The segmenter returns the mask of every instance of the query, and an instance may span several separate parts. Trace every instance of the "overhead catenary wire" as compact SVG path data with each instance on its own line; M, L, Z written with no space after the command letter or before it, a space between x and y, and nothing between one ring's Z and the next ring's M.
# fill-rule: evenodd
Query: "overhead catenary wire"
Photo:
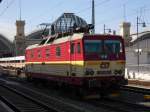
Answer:
M5 13L10 7L14 2L16 0L11 0L7 5L2 11L1 13L0 11L0 17L4 15Z
M105 3L111 1L109 0L104 0L100 2L95 4L95 7L97 7L104 4ZM92 6L90 6L88 7L83 9L75 13L77 14L82 13L86 11L87 11L87 10L92 8Z
M106 3L110 1L111 0L102 0L99 2L98 0L97 3L96 2L95 7L102 6L100 5L104 5L104 3ZM104 20L102 20L106 22L111 21L111 22L121 19L122 16L119 17L119 16L115 17L112 18L118 18L116 19L109 18ZM78 14L88 11L88 9L89 9L93 8L90 6L88 7L83 9L77 12L76 14ZM130 18L134 16L136 14L130 15L132 14L125 14L127 15L125 16ZM123 4L128 4L126 3L130 2L130 0L126 0ZM58 6L63 3L62 2L64 3L64 1L59 2L57 5ZM36 20L38 20L37 16L35 20L34 18L34 22ZM41 13L43 14L39 15L40 16L46 13ZM115 8L121 8L119 6ZM52 10L54 9L52 8L51 8ZM55 4L54 7L55 9ZM131 15L130 17L128 16ZM90 1L92 0L88 0ZM98 21L97 23L99 23ZM58 8L59 7L57 7L57 8ZM110 9L110 11L111 11L111 10ZM146 11L145 10L145 12L146 12ZM105 11L105 13L106 13L106 12Z
M103 4L108 2L112 0L103 0L101 2L98 2L95 4L95 7L97 7L104 4ZM87 11L87 10L92 8L92 6L85 8L85 9L80 10L80 11L74 14L78 14ZM35 18L36 18L36 21L38 17L42 16L43 15L43 13L39 15L38 17L34 17L28 21L32 21L34 19L35 22ZM56 8L56 6L59 6L60 4L62 5L62 3L64 3L64 1L62 1L56 4L56 6L54 5L54 8ZM44 12L46 12L44 11ZM90 0L91 1L91 0ZM45 14L45 13L44 14Z
M29 21L35 20L33 21L38 20L38 18L44 16L42 15L47 14L44 12L46 12L50 9L47 9L43 11L38 15L34 17L32 17ZM54 5L52 6L54 7L50 7L52 12L53 11L55 10L53 9L59 8L57 7L61 5L66 2L63 1L65 0L61 0L61 1L57 3Z
M132 12L127 14L126 12L126 16L128 17L128 19L134 16L137 16L139 12L138 10L140 9L141 11L141 7L142 8L146 5L142 6L141 6L135 9L134 8ZM112 21L110 22L117 21L123 17L114 16L116 17L114 17L108 18L106 21L106 19L99 21L97 21L97 25L99 23L107 22ZM150 11L150 9L146 9L145 7L144 11L144 15L147 11ZM141 12L140 10L140 15L139 15L141 18ZM143 12L142 11L142 13L143 13ZM142 19L143 19L143 18L142 17ZM144 19L145 19L145 18L144 17Z
M121 20L122 16L119 17L117 16L109 18L102 20L96 21L96 24L102 23L108 22L106 23L110 22L112 23L112 22L116 21ZM141 6L135 9L132 10L136 10L136 11L132 12L133 13L127 14L125 11L126 14L125 15L127 20L127 17L130 18L136 15L137 16L137 10L137 9L141 8ZM130 0L128 0L124 2L123 5L125 4L125 5L129 4ZM146 11L147 13L147 9L144 10L144 15ZM115 8L119 8L121 7L117 7ZM112 10L107 10L110 11ZM134 26L133 24L132 26ZM145 5L144 4L144 6L145 6ZM102 13L103 13L103 12L102 11ZM105 11L105 13L106 13L106 12ZM130 19L129 18L129 20L130 20ZM102 25L103 25L104 24L102 24Z

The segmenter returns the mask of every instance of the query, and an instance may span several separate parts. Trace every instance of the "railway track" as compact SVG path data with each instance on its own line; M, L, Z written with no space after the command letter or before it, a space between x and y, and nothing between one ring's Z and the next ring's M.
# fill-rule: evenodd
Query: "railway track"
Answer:
M113 110L117 112L150 112L150 106L143 105L138 103L125 100L117 98L104 97L103 99L97 100L89 101L89 103L97 107L102 107L108 109ZM138 94L143 94L143 96L145 95L149 96L149 98L144 100L148 101L147 102L147 104L150 100L150 90L148 89L141 88L129 86L125 86L121 87L121 90L128 92L132 92Z
M3 88L4 88L8 91L13 91L14 93L13 95L11 95L10 98L11 100L11 96L12 98L15 94L16 93L26 98L26 96L28 100L29 99L37 101L38 104L40 104L40 103L45 106L49 110L49 108L51 108L55 110L53 111L52 112L91 112L86 110L86 109L78 107L77 105L72 104L68 102L65 102L56 98L44 95L42 93L33 91L33 90L28 88L11 84L5 84L7 85L2 85L1 84L0 89ZM52 111L39 111L40 112L50 112ZM24 102L26 102L22 104L24 105L27 102L22 100ZM14 104L10 102L11 105L13 105ZM11 106L11 108L15 108L12 106ZM21 111L16 111L19 112L23 112ZM0 95L1 97L3 94L1 96L1 92ZM3 92L4 94L6 93L4 92ZM4 96L7 97L7 96L8 95ZM16 99L17 98L13 99L16 100ZM37 111L35 111L35 112L39 112ZM7 101L6 102L7 104Z
M111 99L107 98L105 98L101 100L95 100L87 102L97 107L102 107L106 109L111 110L115 112L150 112L150 108L148 107L147 107L140 105L127 102L116 100Z
M0 96L0 100L2 101L12 109L13 111L18 112L32 112L30 111L35 112L58 112L58 111L41 102L38 100L36 100L18 91L4 85L0 84L0 91L1 89Z
M150 108L143 106L127 102L119 101L112 99L104 98L106 99L100 100L90 100L86 102L82 102L83 108L86 108L85 104L86 105L87 103L87 106L90 105L98 109L102 108L100 109L104 110L108 110L108 112L136 112L134 111L139 112L149 112ZM68 101L69 104L66 104L65 101L58 99L60 100L58 100L49 96L47 97L43 96L41 91L38 92L36 89L37 93L34 93L33 89L31 88L20 86L12 85L8 84L7 86L16 90L21 91L25 94L27 94L31 97L33 98L37 98L37 100L39 100L43 102L48 105L53 105L54 108L59 108L59 111L72 112L87 112L86 110L82 109L78 109L78 104L70 104L72 103ZM90 111L91 110L87 111L90 112ZM80 100L79 102L81 103ZM93 110L92 112L94 112ZM101 112L103 112L102 110ZM65 97L64 98L65 100Z
M131 103L117 100L106 98L102 99L104 100L91 100L87 101L87 102L91 102L89 104L94 106L95 107L101 108L105 110L108 110L108 112L110 111L117 112L136 112L134 111L139 112L149 112L150 108L148 107L146 107L142 105ZM85 105L86 103L85 101Z
M150 89L142 88L130 86L123 86L122 85L121 90L133 92L145 94L150 95Z

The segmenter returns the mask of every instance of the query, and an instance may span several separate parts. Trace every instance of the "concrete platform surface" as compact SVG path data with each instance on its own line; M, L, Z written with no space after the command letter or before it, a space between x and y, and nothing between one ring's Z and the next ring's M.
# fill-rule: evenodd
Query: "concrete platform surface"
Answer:
M141 88L150 89L150 81L136 80L128 80L128 85L131 86L137 87Z

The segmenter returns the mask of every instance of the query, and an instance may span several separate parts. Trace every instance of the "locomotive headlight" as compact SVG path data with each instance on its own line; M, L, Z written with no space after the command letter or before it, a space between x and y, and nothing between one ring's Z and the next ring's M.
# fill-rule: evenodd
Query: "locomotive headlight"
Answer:
M86 68L85 73L85 75L94 75L94 70L91 68Z
M101 56L102 59L107 59L109 57L105 54L104 54L102 55Z

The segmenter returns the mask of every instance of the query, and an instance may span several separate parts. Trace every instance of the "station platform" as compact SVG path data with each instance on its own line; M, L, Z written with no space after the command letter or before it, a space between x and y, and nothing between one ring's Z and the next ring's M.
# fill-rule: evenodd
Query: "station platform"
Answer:
M133 80L128 80L128 85L126 86L139 87L137 88L149 89L150 91L150 81L140 80L135 80L131 79Z

